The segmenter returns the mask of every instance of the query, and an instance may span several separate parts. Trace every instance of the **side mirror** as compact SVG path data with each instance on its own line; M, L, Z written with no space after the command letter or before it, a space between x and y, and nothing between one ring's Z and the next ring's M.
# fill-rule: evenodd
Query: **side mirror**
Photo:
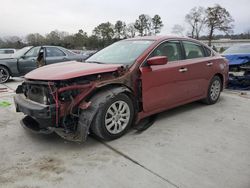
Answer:
M167 64L168 60L169 59L165 56L158 56L150 58L147 60L148 65L152 65L150 66L157 65L162 65Z

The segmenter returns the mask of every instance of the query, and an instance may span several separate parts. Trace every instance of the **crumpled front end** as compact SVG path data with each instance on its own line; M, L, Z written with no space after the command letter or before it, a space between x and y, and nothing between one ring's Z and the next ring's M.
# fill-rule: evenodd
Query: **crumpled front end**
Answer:
M250 54L234 54L230 55L223 55L228 59L229 63L229 73L228 88L233 89L249 90L250 88Z
M31 81L27 80L21 85L19 85L16 91L17 95L13 98L15 103L17 112L23 112L26 116L21 120L21 124L25 127L35 132L49 134L47 133L55 132L66 139L79 142L83 142L86 137L87 131L84 132L78 124L79 116L79 112L81 109L85 109L89 107L90 103L86 102L83 102L83 100L87 95L93 91L95 87L94 83L77 84L69 85L67 83L57 82L35 81Z

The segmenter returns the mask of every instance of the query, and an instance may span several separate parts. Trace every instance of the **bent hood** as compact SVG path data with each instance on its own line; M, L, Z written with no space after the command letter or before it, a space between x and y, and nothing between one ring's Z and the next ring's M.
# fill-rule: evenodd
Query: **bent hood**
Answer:
M228 59L229 63L229 65L240 65L250 62L250 54L229 54L231 55L227 54L223 54L221 55Z
M70 61L68 62L60 63L44 66L34 70L25 75L26 80L27 79L40 80L52 80L50 81L57 80L65 80L79 77L84 76L95 74L108 72L112 72L116 71L120 67L124 65L120 64L107 64L87 63L83 63L75 61Z

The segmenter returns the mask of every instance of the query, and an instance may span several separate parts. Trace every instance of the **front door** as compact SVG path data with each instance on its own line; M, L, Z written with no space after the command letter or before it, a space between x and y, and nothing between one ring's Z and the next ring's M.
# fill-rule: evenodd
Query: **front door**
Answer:
M186 65L178 63L184 58L182 54L181 45L179 41L169 41L161 44L153 51L149 57L160 56L167 56L168 60L168 63L164 65L157 65L149 67L145 62L141 69L142 94L143 102L143 108L145 112L156 111L164 109L171 107L176 104L182 101L186 100L187 87L188 83L186 80L188 72L184 70Z
M37 60L38 54L41 48L39 45L38 47L34 47L32 48L27 52L22 57L18 59L18 66L19 72L23 75L37 68Z

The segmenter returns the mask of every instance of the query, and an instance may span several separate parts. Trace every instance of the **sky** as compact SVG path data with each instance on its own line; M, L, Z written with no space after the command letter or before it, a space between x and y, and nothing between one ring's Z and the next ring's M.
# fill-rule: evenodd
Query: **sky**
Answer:
M173 26L179 24L188 27L185 23L184 19L186 14L195 6L201 6L206 7L218 4L227 9L235 20L234 25L234 33L241 33L250 30L250 0L166 0L86 0L0 0L1 9L0 14L0 37L10 36L14 35L22 37L30 33L35 33L46 34L53 30L65 31L69 33L75 33L80 29L82 29L91 35L93 29L101 23L109 21L114 24L118 20L124 21L128 24L134 22L140 14L147 14L153 17L156 13L161 16L164 26L160 35L170 34Z

